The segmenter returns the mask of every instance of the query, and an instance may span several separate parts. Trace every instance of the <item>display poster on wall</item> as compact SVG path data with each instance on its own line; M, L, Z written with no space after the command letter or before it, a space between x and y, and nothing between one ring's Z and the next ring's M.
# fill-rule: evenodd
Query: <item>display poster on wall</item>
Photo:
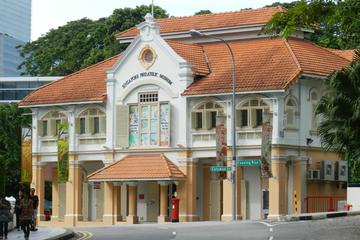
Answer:
M139 124L139 118L138 107L136 106L130 106L130 108L129 115L130 113L129 120L129 144L130 146L134 146L138 145Z
M64 182L68 181L69 171L69 151L68 130L68 124L66 123L62 123L57 126L57 137L58 135L57 144L57 150L58 160L57 164L58 174L58 182Z
M21 149L21 182L26 183L30 183L32 179L32 132L31 128L22 128Z
M272 125L270 121L268 121L263 123L262 127L262 131L261 160L261 171L262 177L268 178L273 176L272 175L272 174L270 166L271 160L272 137Z
M226 166L227 164L227 137L226 120L226 116L222 115L218 115L216 118L216 165L219 166ZM217 172L217 178L220 179L226 179L227 172L225 171L221 171L223 172Z
M160 104L160 146L168 146L169 144L169 140L170 132L169 134L170 126L170 106L167 102L166 104Z

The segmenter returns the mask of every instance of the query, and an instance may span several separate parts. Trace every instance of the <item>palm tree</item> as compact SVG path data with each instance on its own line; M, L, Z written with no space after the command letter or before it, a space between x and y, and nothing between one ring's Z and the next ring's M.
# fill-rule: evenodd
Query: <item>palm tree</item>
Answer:
M341 154L348 162L351 177L350 181L360 183L360 51L356 51L356 56L354 61L349 66L330 75L325 81L326 90L324 95L321 99L315 113L320 117L321 121L318 128L323 147L327 150L332 150Z

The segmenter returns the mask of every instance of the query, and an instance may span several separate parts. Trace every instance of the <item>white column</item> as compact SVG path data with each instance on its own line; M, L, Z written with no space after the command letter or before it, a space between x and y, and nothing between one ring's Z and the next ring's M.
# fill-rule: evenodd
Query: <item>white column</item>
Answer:
M106 146L112 150L115 146L115 132L116 134L115 127L115 120L114 122L115 116L115 110L116 100L115 91L116 81L113 75L114 74L108 74L107 79L107 93L106 114Z

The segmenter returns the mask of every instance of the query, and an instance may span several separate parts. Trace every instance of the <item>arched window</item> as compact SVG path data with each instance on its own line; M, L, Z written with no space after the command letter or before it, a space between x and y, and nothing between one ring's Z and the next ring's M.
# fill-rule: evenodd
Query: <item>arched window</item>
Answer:
M311 114L311 130L317 130L318 124L318 120L315 113L316 111L317 106L319 102L320 96L317 90L313 89L310 92L310 96Z
M258 99L251 99L239 105L236 110L236 123L237 127L244 128L254 128L262 126L264 120L269 117L270 108L269 107L265 102L265 101Z
M38 122L38 132L39 136L57 136L58 132L58 128L59 124L67 122L67 118L65 114L61 112L57 111L52 111L48 113L39 121Z
M217 115L224 112L224 111L223 107L219 104L215 102L208 102L202 104L198 106L192 111L191 116L192 129L198 129L207 130L214 129L216 126L216 119Z
M297 105L295 100L291 98L290 98L286 101L285 106L285 126L289 128L295 128L296 126L296 117Z
M105 134L106 132L106 118L105 113L101 110L96 108L92 108L84 111L80 114L78 118L76 118L76 132L81 135L86 134L86 135L101 134Z

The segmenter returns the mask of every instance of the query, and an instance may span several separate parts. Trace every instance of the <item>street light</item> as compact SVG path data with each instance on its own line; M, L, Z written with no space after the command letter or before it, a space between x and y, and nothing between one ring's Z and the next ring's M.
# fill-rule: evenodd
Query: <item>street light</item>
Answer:
M231 57L232 63L232 103L231 101L232 109L232 122L231 126L232 136L232 220L236 222L236 182L237 178L236 173L236 124L235 101L235 89L236 85L235 70L235 60L233 52L231 46L222 38L206 34L194 29L193 29L189 31L189 32L192 37L205 37L215 39L220 41L224 43L227 47L229 51Z

